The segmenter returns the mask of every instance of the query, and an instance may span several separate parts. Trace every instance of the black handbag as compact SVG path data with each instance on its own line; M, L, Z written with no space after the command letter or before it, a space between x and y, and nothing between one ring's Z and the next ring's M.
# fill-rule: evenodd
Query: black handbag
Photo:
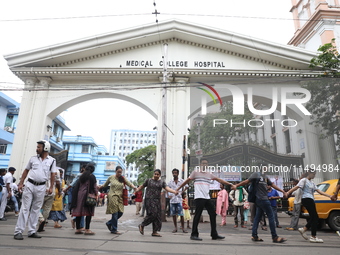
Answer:
M97 196L94 194L89 193L89 188L90 184L89 183L87 197L85 203L86 206L96 206L97 202Z

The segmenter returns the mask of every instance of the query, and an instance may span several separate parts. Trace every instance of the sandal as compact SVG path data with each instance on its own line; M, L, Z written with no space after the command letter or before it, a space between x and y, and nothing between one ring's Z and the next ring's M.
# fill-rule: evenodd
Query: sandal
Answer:
M94 235L95 233L96 232L92 232L91 230L87 232L85 230L84 235Z
M267 227L263 226L262 227L261 226L262 230L267 231Z
M258 236L254 237L254 235L251 239L252 241L259 242L263 242L263 239L259 238Z
M75 227L75 222L72 218L71 221L71 225L74 230L76 226Z
M184 229L183 230L183 233L187 233L189 232Z
M144 235L144 228L141 224L138 226L140 234Z
M83 232L79 230L78 230L74 232L76 233L74 234L83 234L85 232Z
M158 233L152 233L152 236L157 237L163 237Z
M273 242L276 243L282 243L288 240L286 239L278 236L274 238L273 237Z
M174 233L178 232L177 231L177 229L175 229L171 232Z

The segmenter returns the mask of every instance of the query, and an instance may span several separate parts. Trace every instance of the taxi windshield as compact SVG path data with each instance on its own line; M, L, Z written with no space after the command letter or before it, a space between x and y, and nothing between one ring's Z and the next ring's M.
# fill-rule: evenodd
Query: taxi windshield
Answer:
M328 189L330 185L331 184L325 183L320 183L322 184L318 184L317 187L318 189L324 192L326 192Z

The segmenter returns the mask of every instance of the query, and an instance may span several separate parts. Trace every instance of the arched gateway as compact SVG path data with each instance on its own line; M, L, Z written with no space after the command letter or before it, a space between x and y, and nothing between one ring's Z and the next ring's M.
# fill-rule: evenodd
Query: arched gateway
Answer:
M271 105L272 88L293 87L300 87L300 80L316 77L316 73L309 70L309 60L317 54L289 46L280 45L220 30L173 20L155 25L153 24L96 36L75 41L5 56L11 71L25 82L25 86L10 165L22 170L35 149L36 141L48 135L47 127L56 116L69 107L84 101L97 98L117 98L131 102L143 108L158 120L158 131L163 127L162 113L166 110L168 118L164 122L167 128L166 145L166 165L167 179L171 177L170 170L182 166L183 136L187 134L188 120L201 110L203 91L194 87L204 83L212 85L225 98L230 97L230 85L239 87L246 96L250 92L246 89L252 86L254 99L264 104ZM298 154L306 153L306 164L313 163L318 164L327 163L334 164L334 148L326 140L320 141L314 128L308 124L308 119L295 105L287 105L287 116L296 119L300 129L307 131L300 134L306 145L299 150ZM168 45L168 74L166 78L167 96L167 104L162 106L163 88L163 43ZM158 150L160 152L162 140L161 132L158 132ZM161 167L161 152L157 154L157 168ZM261 92L257 87L263 87L266 93ZM206 104L212 104L211 98ZM278 105L282 103L279 96Z

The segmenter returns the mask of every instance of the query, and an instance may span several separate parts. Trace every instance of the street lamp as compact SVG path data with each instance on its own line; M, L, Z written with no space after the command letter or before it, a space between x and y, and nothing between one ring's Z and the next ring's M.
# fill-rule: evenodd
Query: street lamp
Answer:
M198 129L197 127L197 131L195 131L195 132L198 137L197 147L198 147L195 153L196 153L196 157L198 160L198 165L200 165L200 158L201 158L203 154L201 149L200 138L200 128L203 123L204 119L199 113L194 119L195 123L196 122Z

